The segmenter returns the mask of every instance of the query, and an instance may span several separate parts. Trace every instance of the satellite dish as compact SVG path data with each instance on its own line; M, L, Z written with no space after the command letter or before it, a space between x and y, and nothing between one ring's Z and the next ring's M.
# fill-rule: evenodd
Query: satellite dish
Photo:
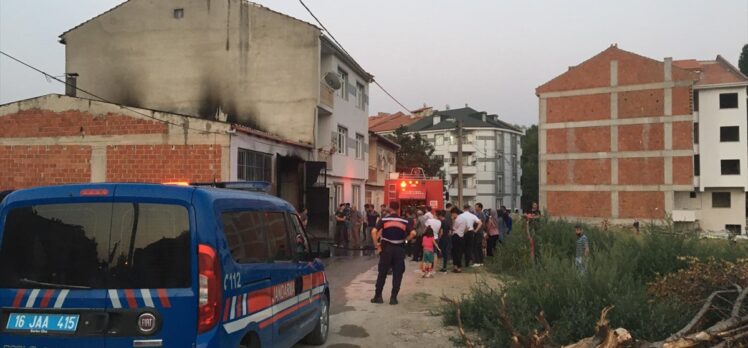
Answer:
M336 73L332 72L328 72L324 77L324 80L328 86L330 86L332 89L337 90L341 88L342 87L342 83L340 78Z

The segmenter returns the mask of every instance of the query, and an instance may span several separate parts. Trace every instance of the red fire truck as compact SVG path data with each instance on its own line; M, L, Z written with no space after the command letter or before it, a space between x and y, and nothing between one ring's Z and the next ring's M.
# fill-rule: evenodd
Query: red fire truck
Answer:
M390 179L385 180L384 204L388 204L392 201L399 201L402 214L402 209L410 207L430 206L435 210L444 209L444 203L443 180L436 178L428 178L422 168L415 168L409 173L390 173Z

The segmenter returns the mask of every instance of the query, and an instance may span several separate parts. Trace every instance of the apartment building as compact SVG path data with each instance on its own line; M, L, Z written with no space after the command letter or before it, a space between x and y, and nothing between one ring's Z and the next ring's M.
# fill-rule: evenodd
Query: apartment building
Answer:
M187 0L129 0L63 33L60 38L66 49L66 72L70 80L82 89L119 104L233 123L297 144L305 144L312 148L310 156L294 152L284 156L271 152L256 155L250 143L231 153L231 161L249 161L248 165L273 176L289 189L295 189L302 198L298 204L310 207L310 221L327 220L333 206L343 202L359 204L363 201L365 180L367 175L368 87L373 78L358 63L313 25L245 0L209 1ZM230 179L245 179L233 173Z
M675 223L705 231L731 231L744 234L746 223L746 191L748 187L748 110L746 106L746 90L748 79L720 55L714 60L655 60L622 50L614 45L536 89L540 106L539 150L540 154L540 205L553 216L597 222L606 219L614 223L628 224L636 220L663 221L671 217Z
M384 203L384 192L385 180L389 179L391 173L396 173L396 151L401 147L387 136L378 135L370 130L369 135L369 163L368 178L366 184L365 203L375 205L378 209L380 205Z
M536 93L539 99L539 146L540 206L552 216L596 222L606 219L613 223L629 224L636 220L663 220L675 210L676 196L693 191L693 114L691 108L691 89L697 77L691 72L674 66L669 58L659 61L620 49L615 44L537 88Z
M324 102L318 107L317 118L317 132L321 142L327 137L330 146L320 146L321 159L327 161L327 186L329 190L329 207L332 212L339 204L348 203L359 208L363 206L368 168L369 145L368 138L368 125L369 85L373 77L369 74L330 40L322 36L322 51L321 70L327 82L332 74L339 79L340 85L331 86L323 81L322 92L329 94L325 99L333 103Z
M510 209L521 209L521 194L520 180L522 173L520 161L522 152L521 147L521 139L523 131L499 119L498 115L490 115L485 112L480 112L466 105L464 108L436 111L407 126L408 133L419 133L433 144L435 148L434 155L444 160L445 183L448 187L450 201L456 202L458 196L457 177L458 179L457 156L458 149L456 125L458 121L463 125L463 203L473 204L480 201L486 208L497 208L503 205Z
M676 210L673 214L674 220L694 223L704 231L728 231L738 234L745 234L746 222L746 190L748 190L748 109L746 105L748 78L721 56L717 56L715 60L686 60L674 61L673 65L692 72L698 76L698 81L693 85L694 155L694 190L690 192L676 192Z

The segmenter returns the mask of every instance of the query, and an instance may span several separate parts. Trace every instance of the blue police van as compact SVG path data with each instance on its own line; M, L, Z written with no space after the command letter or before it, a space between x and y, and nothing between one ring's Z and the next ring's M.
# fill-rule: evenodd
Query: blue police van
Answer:
M323 345L328 335L330 293L323 264L311 255L306 234L293 207L285 201L262 193L207 187L146 184L111 184L107 183L45 187L21 190L7 194L0 204L0 346L4 348L91 347L289 347L302 340L311 345Z

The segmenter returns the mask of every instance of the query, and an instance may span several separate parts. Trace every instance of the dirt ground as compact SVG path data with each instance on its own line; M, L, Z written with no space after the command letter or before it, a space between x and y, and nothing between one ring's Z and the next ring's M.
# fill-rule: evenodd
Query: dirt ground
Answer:
M371 257L369 268L358 274L342 288L345 298L337 304L333 303L332 309L330 333L326 347L333 348L378 347L420 347L439 348L454 347L453 339L459 336L456 327L445 326L439 313L439 309L442 304L440 297L444 294L454 299L468 292L473 284L479 281L485 281L492 285L498 285L498 280L481 268L472 268L460 274L448 273L438 273L432 278L423 278L415 262L406 261L406 270L399 296L399 305L393 306L388 304L391 285L391 277L387 278L384 293L385 304L371 304L370 300L374 293L374 286L377 274L375 257Z

